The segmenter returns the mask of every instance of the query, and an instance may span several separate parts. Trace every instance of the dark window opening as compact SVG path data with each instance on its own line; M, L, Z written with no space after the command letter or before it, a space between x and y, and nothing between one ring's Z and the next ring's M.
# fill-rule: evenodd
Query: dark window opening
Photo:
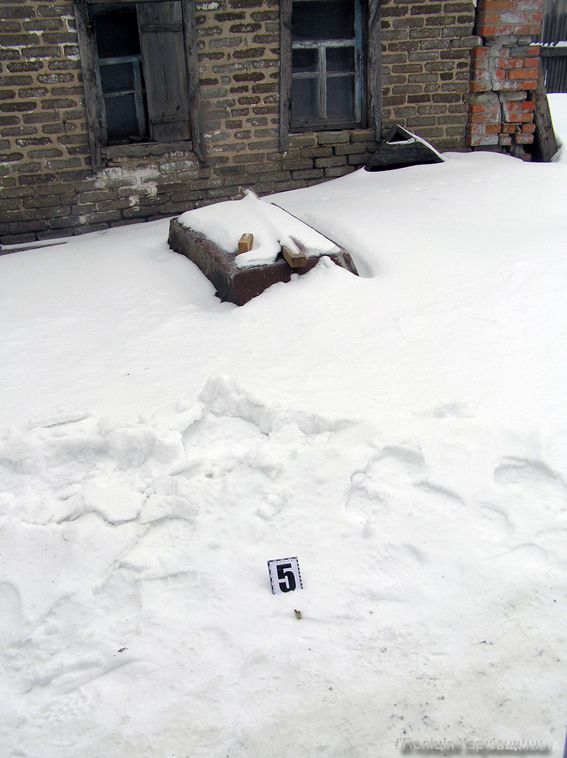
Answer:
M94 24L99 66L100 83L103 97L108 144L116 144L140 141L148 139L147 124L147 107L136 6L128 6L117 8L96 10L94 14Z
M198 62L194 0L75 0L74 6L81 60L92 165L96 172L108 158L124 155L140 155L140 142L149 154L160 154L164 145L195 151L200 160L205 160L199 117Z
M342 39L346 36L354 37L354 15L355 3L351 0L294 0L293 6L292 29L292 36L294 41L300 39L309 40Z
M365 95L364 36L363 0L293 0L291 26L292 63L291 80L291 128L343 128L361 126L365 117L364 109Z
M93 6L92 10L94 18L97 49L100 58L111 58L121 55L128 56L140 54L140 44L137 20L136 9L134 5L109 8L108 10L105 6Z

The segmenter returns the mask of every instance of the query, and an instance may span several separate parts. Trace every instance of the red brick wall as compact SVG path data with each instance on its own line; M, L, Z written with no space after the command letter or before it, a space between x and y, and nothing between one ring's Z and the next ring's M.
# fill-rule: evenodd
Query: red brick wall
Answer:
M498 148L529 159L526 147L533 143L535 128L534 120L535 100L540 65L539 48L530 43L540 35L543 17L543 0L479 0L476 32L482 38L483 45L473 50L468 136L469 145L474 148Z
M481 36L494 38L508 35L515 36L537 36L541 31L543 19L543 0L479 0L477 16L478 32Z

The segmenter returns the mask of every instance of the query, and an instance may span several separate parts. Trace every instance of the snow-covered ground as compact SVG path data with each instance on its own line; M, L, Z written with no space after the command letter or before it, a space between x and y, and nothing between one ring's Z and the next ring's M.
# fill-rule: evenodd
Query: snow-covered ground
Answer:
M551 111L554 130L558 141L561 147L555 157L555 160L567 162L567 150L565 147L567 144L567 94L563 93L554 93L547 95Z
M524 745L560 758L566 731L567 543L567 164L530 165L501 155L449 154L445 163L378 174L359 172L324 185L279 196L277 202L353 253L362 277L356 278L323 259L311 274L270 290L242 308L218 302L211 286L190 262L167 249L167 221L90 234L59 246L0 257L0 366L2 393L0 445L0 626L1 656L0 757L5 758L147 758L256 757L389 758L417 740L464 754ZM292 555L299 557L305 588L286 595L271 595L265 561Z
M567 94L560 92L556 92L547 96L551 113L555 135L560 146L560 148L554 158L557 161L567 162L567 149L564 148L567 144Z

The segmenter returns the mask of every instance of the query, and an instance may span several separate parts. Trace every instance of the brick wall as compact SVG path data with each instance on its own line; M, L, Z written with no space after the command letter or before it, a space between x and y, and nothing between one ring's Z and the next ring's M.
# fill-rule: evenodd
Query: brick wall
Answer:
M203 133L208 160L206 167L188 150L169 150L159 145L133 148L128 157L108 159L102 172L92 174L72 0L60 0L56 6L45 0L0 1L0 243L9 244L56 237L176 214L190 207L238 196L246 186L263 193L297 188L349 173L365 163L375 147L373 131L364 129L291 135L288 151L282 154L278 147L279 93L279 0L208 0L196 3ZM472 1L384 0L382 17L383 39L383 117L386 124L398 122L417 131L441 149L465 146L470 51L479 41L472 34L475 10Z
M398 123L417 132L440 149L463 148L466 144L469 84L471 73L471 49L480 44L479 38L473 34L475 19L475 8L472 2L453 0L438 2L431 0L416 2L405 0L385 0L382 5L383 70L384 74L383 103L383 118L386 123Z
M482 45L473 51L473 68L471 84L470 119L467 132L470 145L474 148L492 148L504 150L523 158L530 158L526 148L533 143L535 130L534 118L535 100L540 64L539 47L531 45L532 40L540 36L543 14L543 0L479 0L477 31L482 39Z

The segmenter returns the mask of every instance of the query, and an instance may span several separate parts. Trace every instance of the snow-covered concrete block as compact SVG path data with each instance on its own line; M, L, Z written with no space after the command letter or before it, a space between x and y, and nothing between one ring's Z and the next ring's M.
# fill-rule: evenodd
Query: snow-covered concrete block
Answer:
M275 261L247 267L240 267L235 263L236 255L223 251L213 242L202 234L182 225L176 218L170 221L169 244L172 249L192 260L215 286L217 295L221 300L243 305L275 283L290 281L291 275L308 273L318 262L321 256L313 255L307 258L306 266L292 269L281 255ZM349 253L340 248L328 256L337 265L357 274L356 267Z
M221 300L243 305L273 284L290 280L292 273L301 275L311 270L322 256L327 256L337 265L357 274L356 267L349 253L307 224L274 204L259 199L249 192L242 200L224 202L188 212L171 221L168 241L171 248L192 260L214 285ZM238 244L243 234L251 234L254 242L250 251L239 253Z

